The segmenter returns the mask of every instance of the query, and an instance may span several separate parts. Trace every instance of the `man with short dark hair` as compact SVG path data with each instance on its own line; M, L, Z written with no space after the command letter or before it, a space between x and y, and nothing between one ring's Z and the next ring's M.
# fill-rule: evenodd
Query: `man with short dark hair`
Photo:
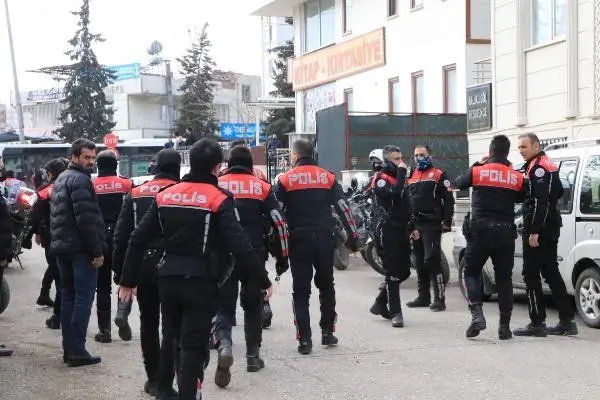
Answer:
M141 263L148 244L162 237L162 245L165 253L156 272L163 316L163 334L167 342L179 339L181 352L178 375L179 398L164 393L172 390L172 364L164 364L167 360L161 360L157 399L196 400L198 378L202 378L208 355L208 342L213 318L217 307L219 286L232 267L229 253L233 254L241 273L256 281L259 288L267 292L269 298L273 290L260 255L255 251L239 223L233 195L219 187L217 178L223 159L221 147L215 139L203 138L196 142L190 150L190 173L183 177L181 182L165 189L159 193L138 226L131 235L124 264L124 270ZM233 358L223 358L216 368L228 374Z
M441 247L442 233L451 231L455 203L450 180L445 171L434 166L432 160L432 148L426 145L417 145L414 151L414 159L417 167L409 175L406 183L416 228L419 232L419 240L413 240L413 249L415 256L418 281L418 298L406 304L409 308L422 307L428 307L433 311L442 311L446 310L445 295L445 285L441 263ZM433 303L431 303L430 286L433 286Z
M529 187L528 196L523 205L524 228L522 237L523 243L523 273L528 299L530 322L526 327L514 330L514 335L543 337L548 334L555 335L578 335L578 328L574 321L575 313L565 287L564 281L559 270L557 251L562 219L558 203L564 192L559 173L559 168L540 148L539 138L532 133L519 136L519 151L526 163L523 167L526 183ZM556 326L548 328L545 323L546 315L541 280L541 276L545 279L550 288L559 312L559 321Z
M305 356L312 352L312 332L310 322L309 305L314 267L314 282L320 293L322 345L331 347L339 342L334 334L337 315L335 309L336 303L333 270L333 261L336 242L334 234L334 221L331 208L333 205L349 235L347 245L352 251L357 251L357 233L352 215L344 196L343 191L334 174L319 167L313 158L313 145L305 140L296 140L292 146L292 161L294 168L279 176L275 192L277 199L285 213L290 231L289 241L290 247L289 255L293 280L293 303L299 352Z
M252 153L248 147L239 145L232 148L229 154L229 167L226 174L219 177L219 186L233 193L241 223L254 248L260 253L266 254L264 222L266 218L277 234L277 244L273 256L277 258L276 268L279 276L288 269L287 225L282 217L277 201L272 192L270 185L253 175L253 164ZM263 307L263 296L257 283L240 272L239 267L235 264L234 272L221 289L219 305L215 325L215 338L220 358L233 357L232 348L231 328L236 309L239 288L237 281L241 282L241 304L244 311L244 327L246 342L247 372L257 372L265 366L259 351L262 341ZM227 375L217 370L215 381L219 387L225 387L230 383L221 379Z
M469 307L472 317L472 321L466 332L466 338L472 338L478 336L481 330L487 329L482 307L483 288L481 282L482 270L488 258L492 259L494 269L500 315L498 333L500 340L506 340L511 338L510 322L513 305L512 273L514 264L515 241L517 234L514 222L514 204L523 201L526 191L522 175L514 170L507 158L510 151L510 140L504 135L493 136L489 149L489 155L477 162L455 181L455 187L462 190L473 187L471 206L470 234L463 260L465 264L464 279L468 294Z
M104 262L103 254L107 249L105 227L91 179L96 156L96 145L88 139L77 139L72 143L70 153L71 161L66 171L61 174L55 182L51 197L50 229L51 233L51 252L56 255L61 279L61 320L63 340L63 360L71 367L98 364L102 359L90 355L85 348L86 336L94 295L96 290L98 270Z

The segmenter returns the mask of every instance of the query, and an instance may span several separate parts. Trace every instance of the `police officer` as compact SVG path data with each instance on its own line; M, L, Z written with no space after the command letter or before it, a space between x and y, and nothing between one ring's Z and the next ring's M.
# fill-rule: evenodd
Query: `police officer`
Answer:
M507 158L510 151L510 142L507 136L497 135L492 139L489 149L489 156L476 163L455 181L455 187L461 190L473 187L471 206L471 220L470 235L463 260L465 264L464 279L468 294L469 306L472 317L472 321L466 332L466 338L472 338L478 336L481 330L487 329L482 307L483 289L481 283L481 276L484 265L490 256L493 262L500 314L498 333L500 340L510 339L512 335L509 327L513 304L512 272L514 263L515 240L517 236L514 220L514 203L523 201L526 191L522 175L514 170Z
M149 181L133 188L130 194L125 197L115 230L113 241L113 259L114 281L119 285L119 306L114 322L119 328L119 336L124 340L131 340L131 329L128 322L128 316L131 310L131 296L134 288L137 288L137 296L140 313L140 339L147 380L143 387L146 393L156 397L161 350L163 357L170 366L167 373L173 373L174 357L174 343L163 343L161 348L159 331L160 323L160 302L155 273L161 253L160 239L147 244L141 264L130 264L123 270L123 263L130 235L141 220L159 192L165 188L178 182L180 176L181 156L177 151L169 149L159 151L155 160L155 176Z
M271 185L254 176L252 155L248 147L239 144L230 150L228 172L219 178L219 186L234 195L241 224L257 253L266 253L263 220L268 217L278 236L278 246L276 267L279 275L288 269L287 226L279 210L279 206L271 190ZM238 294L238 279L241 283L241 305L244 310L244 327L246 343L247 372L257 372L264 367L264 362L260 357L259 350L262 340L263 306L263 296L258 283L244 275L236 265L233 273L222 287L215 326L215 341L217 345L219 357L219 365L230 365L233 357L231 345L231 330L233 317L235 313ZM221 388L229 384L230 373L218 368L215 377L216 384Z
M565 284L559 270L557 259L557 249L562 221L557 202L563 194L563 188L559 175L559 169L540 148L539 138L534 134L527 134L519 137L519 150L526 163L523 168L529 189L529 194L523 205L524 228L522 237L523 243L523 273L528 299L530 322L526 327L514 330L514 334L520 336L578 335L578 328L574 321L575 314L566 290ZM544 277L550 288L559 312L559 323L553 327L545 327L546 315L540 275Z
M46 260L48 264L48 268L44 277L44 281L48 280L47 276L55 282L56 292L55 300L52 305L53 309L53 315L46 322L46 326L51 329L60 329L60 305L61 301L60 280L60 276L56 259L50 252L50 245L51 241L50 232L50 199L55 180L67 167L68 163L62 159L58 158L49 161L44 167L46 178L44 183L37 188L37 198L28 215L28 224L33 228L32 232L36 234L36 242L44 248ZM43 290L46 286L48 293L50 289L50 282L43 282ZM38 299L38 304L40 304L40 299ZM44 294L49 295L46 291Z
M223 158L223 154L218 142L211 138L203 138L195 143L190 150L191 172L182 178L181 182L162 190L130 237L124 266L124 270L141 262L148 243L161 238L165 254L159 264L157 276L163 316L164 334L169 341L179 338L181 352L178 376L179 400L196 400L198 377L203 377L203 368L208 355L208 343L213 317L217 309L219 283L230 269L229 252L233 254L241 273L257 283L260 289L265 290L268 298L272 292L271 283L265 271L262 256L254 250L238 220L233 194L218 187L218 176ZM157 399L164 399L163 391L171 386L171 374L163 374L172 365L164 365L161 358L161 371L159 375Z
M285 212L290 231L289 243L290 247L289 254L293 279L293 306L299 344L298 351L306 356L312 352L312 335L309 311L309 300L314 267L314 282L320 293L322 345L330 346L338 344L338 339L334 334L337 315L335 309L336 304L333 271L333 261L336 242L333 229L334 223L331 206L333 205L348 233L348 247L356 252L356 228L348 205L344 198L343 190L337 181L335 175L317 166L313 158L313 145L305 140L296 140L292 146L292 161L294 168L281 175L276 184L276 197Z
M111 297L112 275L112 239L116 223L123 204L123 197L130 192L133 186L130 180L117 175L117 156L112 150L104 150L99 153L97 157L98 177L92 180L95 191L98 197L98 203L105 223L107 238L108 250L104 257L104 263L98 272L96 305L99 331L95 336L96 341L102 343L108 343L112 342L111 333Z
M416 228L419 232L419 240L413 240L413 250L416 257L416 266L418 281L418 298L406 304L409 308L428 307L433 311L442 311L446 310L445 297L445 286L441 264L441 240L443 232L450 232L454 211L454 197L452 192L450 179L443 170L434 166L432 162L432 150L427 144L415 147L414 154L416 169L410 172L407 182L407 186L412 209L414 214ZM430 283L433 287L434 300L431 304Z
M370 310L372 314L381 316L387 319L392 319L392 327L403 327L404 323L400 299L400 284L410 277L410 237L417 240L420 234L414 229L412 213L409 208L408 192L404 190L406 179L407 167L402 160L402 154L398 146L388 145L383 148L381 155L382 162L380 171L376 172L371 181L371 188L374 196L376 213L378 213L380 222L377 229L380 233L381 243L379 248L381 252L380 256L386 273L385 285L379 287L379 294Z

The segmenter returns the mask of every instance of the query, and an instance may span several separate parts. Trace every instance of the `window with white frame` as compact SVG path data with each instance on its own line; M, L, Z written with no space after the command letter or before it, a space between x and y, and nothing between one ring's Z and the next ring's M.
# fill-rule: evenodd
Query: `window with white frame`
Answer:
M305 52L309 52L328 45L334 43L335 39L335 0L310 0L304 4L305 20Z
M549 42L560 38L564 36L566 32L566 17L568 0L531 0L532 10L532 44L537 45Z

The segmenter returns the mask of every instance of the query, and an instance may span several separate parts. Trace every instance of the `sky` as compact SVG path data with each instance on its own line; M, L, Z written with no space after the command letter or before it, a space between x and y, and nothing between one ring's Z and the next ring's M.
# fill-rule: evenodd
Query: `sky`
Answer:
M152 41L157 40L163 44L165 58L175 58L183 55L192 40L188 30L200 30L205 23L209 23L209 39L213 42L212 54L218 68L246 74L261 75L261 29L260 18L248 16L264 1L258 0L170 0L166 1L130 0L90 0L90 13L91 27L94 33L102 33L106 42L95 44L94 49L100 62L106 65L115 65L139 62L144 66L149 60L146 50ZM52 80L44 75L25 72L29 70L70 62L64 53L68 48L68 41L76 30L77 17L69 13L79 9L83 0L8 0L18 74L20 91L49 88L55 86ZM8 104L13 86L12 71L4 5L0 3L0 82L0 103Z

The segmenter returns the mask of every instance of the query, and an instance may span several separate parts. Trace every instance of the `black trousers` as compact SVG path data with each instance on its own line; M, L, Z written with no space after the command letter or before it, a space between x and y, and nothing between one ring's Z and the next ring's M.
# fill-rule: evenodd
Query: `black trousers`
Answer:
M112 281L112 246L110 243L108 252L104 254L104 264L99 268L98 272L96 296L96 300L98 324L100 330L111 330L111 303Z
M526 286L530 318L532 322L537 324L546 322L546 313L544 301L544 296L542 290L541 278L542 276L550 288L555 302L559 312L559 317L561 321L572 321L575 316L575 311L571 305L564 281L560 273L557 258L558 234L556 238L541 233L538 240L539 246L534 248L529 246L529 235L523 234L523 275Z
M172 276L158 278L158 285L163 317L163 342L168 343L179 342L180 352L179 366L177 375L180 400L196 400L197 384L199 376L202 380L206 360L209 356L208 343L212 325L212 320L216 311L218 299L218 281L201 278ZM165 371L173 366L163 363L162 358L158 384L159 390L164 390L171 387L172 381Z
M488 258L492 258L496 285L498 292L498 298L499 310L501 314L511 314L513 306L512 272L514 265L514 258L516 231L513 224L488 222L471 222L471 236L468 241L463 261L465 265L464 274L464 282L468 292L469 304L473 305L482 303L483 290L481 280L483 268Z
M259 284L255 280L242 278L238 274L239 269L236 265L232 274L220 288L217 312L214 330L216 341L227 339L231 340L232 326L236 311L238 295L239 291L241 305L244 312L244 327L246 344L248 350L255 350L261 346L262 340L262 335L263 301L264 296ZM241 292L240 287L237 282L241 282Z
M293 308L297 333L297 339L311 339L312 333L310 320L309 305L314 270L314 282L319 291L320 309L321 313L320 326L323 331L335 331L335 326L337 315L335 310L336 304L333 270L333 260L336 241L332 232L296 231L291 232L289 242L289 252L290 266L293 279Z
M51 277L55 284L56 293L53 311L54 315L60 319L61 312L61 291L60 274L56 257L51 254L49 248L45 248L45 255L48 265L44 279L42 284L42 288L44 288L44 282L46 279L46 273ZM48 285L48 292L50 288L50 285Z
M442 274L441 261L441 240L442 236L441 223L436 225L430 224L421 224L417 226L420 236L419 240L413 241L413 250L416 260L416 267L418 282L418 297L429 301L431 298L430 290L431 282L438 282L438 276Z

